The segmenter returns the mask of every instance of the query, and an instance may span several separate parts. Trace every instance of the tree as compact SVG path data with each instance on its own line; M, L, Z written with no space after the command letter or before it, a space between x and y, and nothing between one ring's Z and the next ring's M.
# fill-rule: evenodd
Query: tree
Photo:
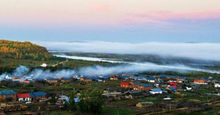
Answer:
M81 112L87 112L96 113L100 113L102 112L102 108L104 101L104 97L103 99L102 92L104 91L94 88L96 89L94 89L91 91L87 90L82 92L80 96L80 98L79 107Z
M76 95L77 92L74 90L71 92L69 103L69 108L72 112L73 111L77 110L77 106L74 99Z

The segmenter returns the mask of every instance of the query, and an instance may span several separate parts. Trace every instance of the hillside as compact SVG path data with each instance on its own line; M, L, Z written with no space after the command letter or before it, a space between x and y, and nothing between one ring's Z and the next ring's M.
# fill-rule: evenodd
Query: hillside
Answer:
M11 72L17 68L18 66L23 65L30 68L38 68L43 63L47 63L48 67L45 69L49 69L53 70L66 68L67 69L83 67L88 66L97 65L106 65L110 63L100 62L94 62L78 60L68 60L64 58L60 58L52 55L52 54L47 51L47 49L41 46L28 42L23 42L4 40L0 40L0 75L3 73L7 72Z
M4 40L0 40L0 59L6 58L15 59L25 59L42 60L47 60L52 56L44 47L33 44L29 42L24 42L12 41Z

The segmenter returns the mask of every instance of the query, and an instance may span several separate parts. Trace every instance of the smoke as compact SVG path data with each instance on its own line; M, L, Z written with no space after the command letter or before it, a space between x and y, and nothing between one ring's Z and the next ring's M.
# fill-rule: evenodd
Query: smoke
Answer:
M153 54L163 56L183 57L186 58L205 60L220 61L220 52L219 54L220 48L220 43L165 43L153 42L135 43L131 43L111 42L96 41L92 41L90 42L34 42L36 43L44 46L48 48L46 49L53 50L65 51L84 52L105 53L127 54Z
M4 80L7 75L7 73L3 73L5 74L0 75L0 81Z
M32 71L26 76L29 76L34 79L40 79L51 78L55 78L59 77L68 78L73 76L77 73L73 70L67 70L69 69L65 70L60 70L52 72L49 70L36 69Z
M26 77L22 79L38 79L55 78L61 77L64 78L68 78L73 76L76 75L76 72L73 70L68 69L62 70L53 71L40 69L35 69L31 71L30 70L30 69L24 66L19 66L18 69L17 67L13 73L4 73L1 75L0 76L0 81L6 79L7 79L8 75L10 77L16 76L17 77Z
M183 65L160 65L152 63L127 63L129 64L125 64L117 66L109 67L97 66L81 68L78 73L82 75L106 75L113 74L126 73L135 72L133 73L144 72L163 72L167 71L182 72L202 72L211 73L220 74L220 71L216 71L204 69L194 68Z
M14 76L22 76L28 73L29 72L29 68L26 67L21 65L22 66L20 66L14 70L13 74L11 75Z
M21 77L25 76L23 77L34 79L56 78L58 77L67 78L77 75L95 76L102 75L109 75L114 74L129 73L148 72L164 72L168 71L183 72L202 72L211 73L220 74L220 71L217 71L205 69L195 68L183 65L160 65L152 63L140 63L128 62L124 62L123 64L115 66L108 67L100 66L96 66L84 67L77 70L69 70L71 69L54 71L53 72L49 70L35 69L31 71L27 72L29 69L23 66L18 67L14 72L15 73L9 74L5 73L1 75L0 76L0 80L4 80L7 75L11 76L16 75L20 75ZM19 69L19 74L17 74Z

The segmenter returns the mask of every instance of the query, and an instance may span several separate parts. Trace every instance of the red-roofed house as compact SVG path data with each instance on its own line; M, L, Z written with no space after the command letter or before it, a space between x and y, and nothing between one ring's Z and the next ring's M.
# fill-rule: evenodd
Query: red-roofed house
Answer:
M177 86L179 84L175 82L170 82L168 83L172 86Z
M23 80L19 82L26 84L29 84L31 82L28 80Z
M29 93L25 93L21 94L17 94L17 97L18 101L30 102L31 101L31 97Z
M130 83L128 82L121 82L120 85L121 87L126 88L130 88Z
M207 81L202 79L195 79L194 82L194 84L207 84Z
M117 76L114 76L110 77L110 80L118 80L118 77Z

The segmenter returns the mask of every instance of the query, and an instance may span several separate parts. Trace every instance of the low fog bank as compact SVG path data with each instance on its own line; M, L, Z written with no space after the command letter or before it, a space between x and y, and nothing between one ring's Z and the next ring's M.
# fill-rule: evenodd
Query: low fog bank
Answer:
M109 60L101 58L89 57L75 56L69 56L62 54L64 55L60 55L56 54L53 56L60 57L70 59L78 60L91 61L98 62L96 61L102 62L115 63L125 63L121 61L117 61Z
M100 53L131 54L142 54L140 55L146 54L150 54L162 56L167 57L171 56L172 57L179 57L195 59L203 60L220 61L220 52L219 54L220 48L220 43L163 43L155 42L135 43L131 43L111 42L96 41L93 41L89 42L34 42L41 45L47 47L48 50L54 50L72 52L85 52Z

